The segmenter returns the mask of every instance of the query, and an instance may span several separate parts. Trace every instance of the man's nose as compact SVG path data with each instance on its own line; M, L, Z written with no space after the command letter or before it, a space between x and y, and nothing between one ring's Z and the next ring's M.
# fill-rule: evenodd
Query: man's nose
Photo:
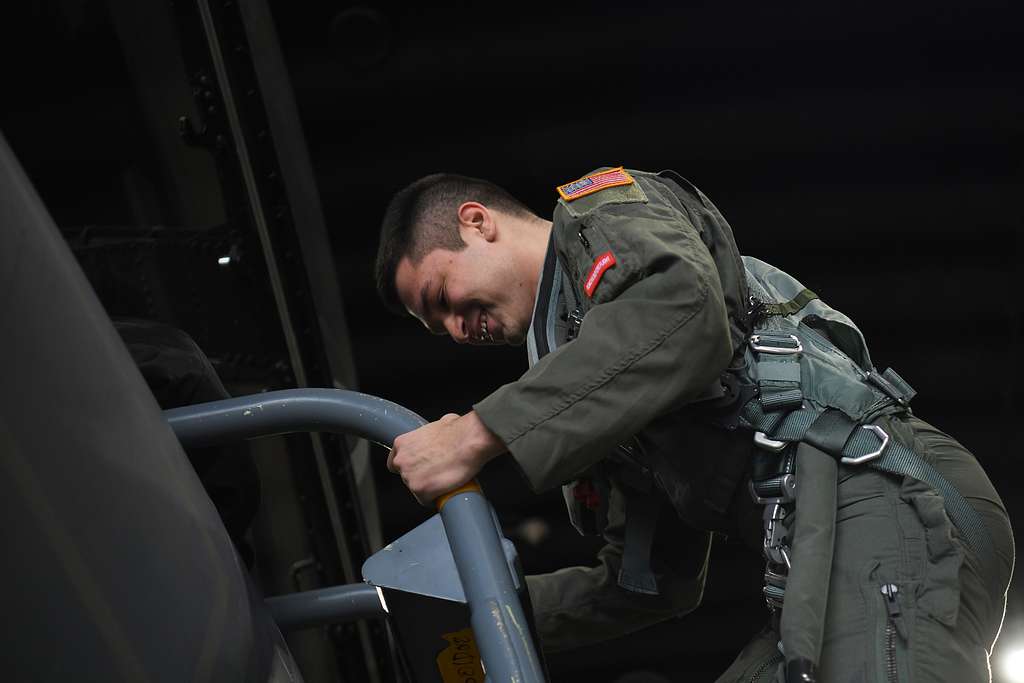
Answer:
M466 327L465 320L463 316L453 314L448 316L445 321L445 325L449 335L452 339L459 343L468 343L469 337Z

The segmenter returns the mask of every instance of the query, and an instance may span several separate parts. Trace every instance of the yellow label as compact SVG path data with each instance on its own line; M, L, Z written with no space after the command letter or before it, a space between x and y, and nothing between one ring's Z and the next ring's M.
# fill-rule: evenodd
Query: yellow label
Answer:
M484 675L479 655L473 634L469 627L460 631L446 634L442 636L450 644L439 653L436 660L443 683L483 683Z

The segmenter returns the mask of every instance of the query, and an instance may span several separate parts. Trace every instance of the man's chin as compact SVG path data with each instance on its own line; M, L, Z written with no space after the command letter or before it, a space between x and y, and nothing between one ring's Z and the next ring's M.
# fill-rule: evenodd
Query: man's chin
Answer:
M508 345L515 346L520 346L524 344L526 336L523 332L519 332L504 331L507 333L503 337L503 342Z

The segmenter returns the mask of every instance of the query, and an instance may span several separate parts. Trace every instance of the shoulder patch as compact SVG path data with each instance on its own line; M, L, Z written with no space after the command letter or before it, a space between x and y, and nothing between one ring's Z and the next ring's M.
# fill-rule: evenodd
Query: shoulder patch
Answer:
M607 188L634 184L635 181L632 176L621 167L594 173L556 188L561 198L567 202L583 197Z

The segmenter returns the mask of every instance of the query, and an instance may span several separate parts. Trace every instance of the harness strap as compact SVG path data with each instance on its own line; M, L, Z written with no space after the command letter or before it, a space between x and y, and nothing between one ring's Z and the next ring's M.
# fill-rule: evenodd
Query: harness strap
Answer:
M787 662L805 661L811 664L811 674L821 655L833 557L837 503L838 466L836 461L811 444L804 442L796 446L796 471L801 483L796 487L796 507L799 513L795 518L791 548L791 565L786 583L784 604L780 625L780 634Z
M617 580L619 586L630 591L643 594L659 595L657 582L650 563L655 529L660 510L660 498L653 494L653 477L626 469L620 479L624 485L622 490L625 500L625 518L624 541L622 560Z
M848 417L835 410L818 411L810 408L792 411L786 414L766 413L757 400L751 400L744 409L744 417L756 431L763 432L774 440L785 442L807 441L807 434L819 419L826 420L815 430L819 447L834 458L838 455L848 461L861 460L874 469L902 476L910 476L927 484L943 496L947 513L968 546L984 557L993 547L988 530L979 514L944 476L909 447L887 435L874 425L858 426L850 432L842 419L852 422ZM822 433L829 424L836 424L837 438L830 439ZM837 450L832 447L843 437L843 445ZM878 451L882 452L869 461L864 459Z
M978 512L943 475L913 450L896 440L892 440L881 457L871 462L869 466L878 470L895 474L909 476L927 484L937 491L944 499L945 508L952 522L958 529L965 544L981 557L990 557L993 551L993 543L988 529Z

